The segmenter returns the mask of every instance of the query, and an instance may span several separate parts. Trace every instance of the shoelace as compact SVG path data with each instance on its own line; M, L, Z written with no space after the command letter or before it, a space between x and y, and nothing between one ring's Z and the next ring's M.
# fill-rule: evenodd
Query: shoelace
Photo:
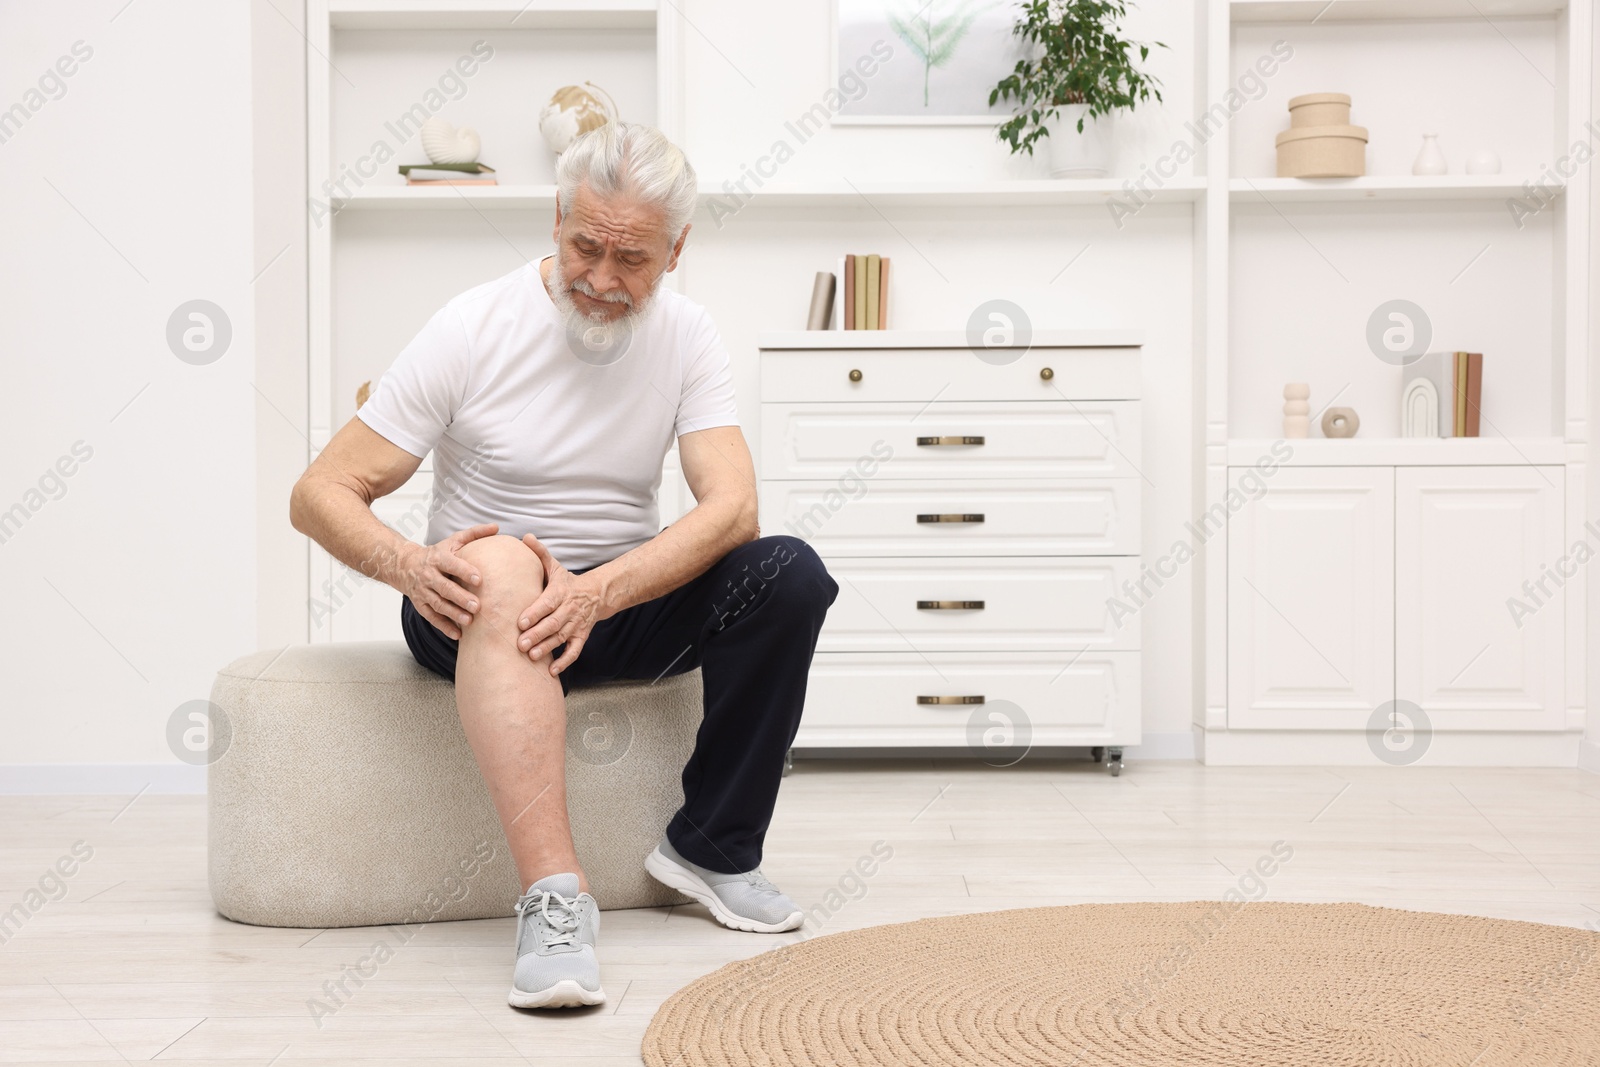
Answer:
M541 891L537 894L531 891L517 901L516 910L520 917L536 907L549 932L544 942L547 947L562 946L573 946L577 944L577 932L582 922L576 911L577 902L550 891ZM556 903L557 913L553 915L550 910L552 900Z
M780 892L775 885L766 878L759 868L738 876L753 888L774 893Z

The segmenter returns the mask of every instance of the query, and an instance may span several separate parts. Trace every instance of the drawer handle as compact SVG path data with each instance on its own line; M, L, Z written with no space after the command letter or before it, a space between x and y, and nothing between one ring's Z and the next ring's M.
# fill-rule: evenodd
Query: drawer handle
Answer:
M863 378L863 374L861 370L857 369L851 369L848 374L848 377L851 382L860 382Z
M916 698L919 705L981 705L986 703L985 695L949 696L932 696L920 695Z
M985 519L984 513L919 513L916 517L916 521L920 524L963 523L983 523Z
M1054 375L1053 369L1047 366L1041 369L1039 373L1040 378L1045 381L1049 381L1053 379Z
M985 439L984 435L944 435L942 436L919 436L916 440L917 446L949 446L972 445L985 445Z
M983 610L986 602L982 600L917 600L917 610Z

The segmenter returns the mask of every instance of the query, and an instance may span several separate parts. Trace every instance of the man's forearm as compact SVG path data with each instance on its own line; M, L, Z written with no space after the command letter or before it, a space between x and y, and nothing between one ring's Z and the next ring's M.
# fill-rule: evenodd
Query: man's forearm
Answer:
M608 617L627 608L659 597L693 580L736 547L758 537L755 497L739 497L704 501L646 543L583 575L600 583L604 615Z
M323 479L314 479L297 484L291 496L291 523L342 563L366 576L394 586L402 568L405 552L417 546L384 524L355 490L343 484Z

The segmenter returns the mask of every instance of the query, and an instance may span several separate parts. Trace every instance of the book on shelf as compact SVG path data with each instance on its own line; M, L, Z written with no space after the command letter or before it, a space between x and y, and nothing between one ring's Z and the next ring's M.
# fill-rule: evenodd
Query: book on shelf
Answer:
M495 173L494 169L478 161L463 163L439 163L409 164L399 165L398 172L404 177L421 179L428 178L457 178L467 175Z
M880 261L880 283L878 303L878 317L876 325L877 330L887 329L887 314L890 259L885 255Z
M808 330L824 330L829 328L833 318L833 307L835 298L836 280L835 275L829 272L816 272L806 328Z
M853 329L862 330L867 328L868 293L867 292L868 284L867 255L853 255L853 263L854 289L855 287Z
M1483 357L1481 353L1467 353L1466 372L1464 429L1463 436L1472 437L1480 436L1480 410L1482 387L1482 361Z
M400 165L398 169L400 174L406 178L407 186L490 186L498 184L494 169L480 162L474 161L469 163L437 163Z
M868 254L866 258L866 283L865 287L866 303L866 313L862 329L878 329L878 313L881 258L878 254Z
M843 294L834 301L835 314L829 320L832 329L866 329L879 330L888 328L889 276L890 258L877 254L847 254L838 261L837 274Z
M855 303L855 265L853 256L846 255L841 262L839 275L844 289L843 298L840 302L842 309L841 329L854 329Z

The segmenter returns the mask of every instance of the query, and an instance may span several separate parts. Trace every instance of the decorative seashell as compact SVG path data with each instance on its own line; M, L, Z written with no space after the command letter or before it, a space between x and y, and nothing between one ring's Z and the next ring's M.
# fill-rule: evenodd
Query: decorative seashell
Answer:
M468 163L478 160L481 147L480 137L475 129L469 128L456 129L443 119L436 116L425 121L420 132L421 145L431 162L438 163Z

